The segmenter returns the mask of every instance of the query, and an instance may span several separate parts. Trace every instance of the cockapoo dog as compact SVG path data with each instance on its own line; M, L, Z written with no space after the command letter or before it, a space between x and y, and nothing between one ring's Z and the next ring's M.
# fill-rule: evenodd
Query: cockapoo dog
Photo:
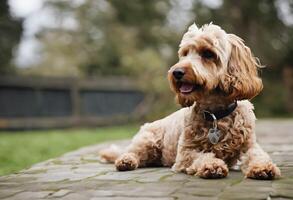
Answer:
M117 170L122 171L133 170L139 167L156 166L163 166L172 167L172 171L185 173L205 178L222 178L228 175L229 168L234 166L239 159L241 163L241 168L246 177L257 179L272 179L280 176L280 170L272 161L268 154L262 149L256 141L255 126L255 116L253 110L253 106L248 100L256 96L264 88L257 72L260 65L249 49L237 35L227 33L217 25L211 24L204 25L200 29L193 23L184 35L179 48L179 61L169 69L168 76L171 88L175 93L178 101L184 108L160 120L143 125L133 139L130 145L123 152L112 148L105 149L100 152L100 156L110 162L114 162Z

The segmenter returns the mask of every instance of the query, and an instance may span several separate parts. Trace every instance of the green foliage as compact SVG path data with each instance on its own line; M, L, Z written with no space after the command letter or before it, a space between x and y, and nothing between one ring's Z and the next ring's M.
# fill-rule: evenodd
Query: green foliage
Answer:
M281 80L275 77L272 77L266 78L270 75L267 75L265 79L263 79L264 88L263 90L253 101L255 108L256 115L258 118L267 117L277 116L278 117L293 117L293 113L290 113L285 104L288 98L286 93L287 91L284 87L284 85ZM271 69L264 69L265 72L274 74L275 72Z
M122 126L93 129L74 129L56 130L9 132L0 132L0 171L0 175L12 173L28 167L35 163L36 163L55 157L59 156L66 152L74 150L83 146L94 144L109 140L115 140L129 138L133 136L137 130L137 126L130 125L132 126Z

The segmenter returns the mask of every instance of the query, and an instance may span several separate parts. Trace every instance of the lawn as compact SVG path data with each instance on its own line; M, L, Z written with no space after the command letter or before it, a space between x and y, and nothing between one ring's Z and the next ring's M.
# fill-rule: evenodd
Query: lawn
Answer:
M14 132L0 132L0 175L3 175L12 173L28 167L35 163L59 156L66 152L74 150L84 146L98 143L110 140L113 140L129 138L135 134L139 126L133 125L124 126L108 127L92 129L75 129L53 130L24 131Z

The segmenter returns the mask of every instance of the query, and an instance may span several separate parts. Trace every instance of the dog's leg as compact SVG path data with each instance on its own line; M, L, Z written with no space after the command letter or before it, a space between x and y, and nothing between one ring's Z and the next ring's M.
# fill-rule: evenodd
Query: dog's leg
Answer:
M185 127L185 129L181 136L180 135L177 147L177 152L175 162L173 166L172 167L172 171L177 172L182 172L186 173L186 169L192 164L195 159L197 159L199 152L193 147L192 140L188 140L189 137L193 137L191 127ZM191 141L191 143L187 143L190 141Z
M143 126L139 132L133 139L131 143L127 148L126 152L119 156L115 162L116 169L120 171L124 171L133 170L139 167L143 167L148 165L151 164L155 164L159 165L161 163L159 163L161 159L161 137L163 133L159 130L155 130L151 128L153 127L147 126Z
M181 147L179 145L176 160L176 161L172 168L173 171L178 172L183 172L190 175L197 175L203 178L222 178L227 176L228 172L228 168L224 161L214 157L216 156L212 153L206 153L198 152L194 149Z
M200 153L197 159L194 160L191 166L186 169L187 174L197 175L198 176L202 178L223 178L227 176L228 174L228 168L226 164L223 160L220 159L215 157L214 153Z
M191 127L185 127L185 131L180 137L178 143L176 159L175 163L172 168L173 171L178 172L182 172L193 175L197 175L203 178L219 178L227 176L228 172L228 168L224 161L215 157L214 153L206 153L198 152L193 144L193 140L195 132L192 131Z
M273 179L281 176L280 170L279 169L272 161L269 155L255 142L248 150L245 154L243 154L241 159L242 163L242 164L241 168L246 177L256 179L266 180L269 179Z
M187 173L186 170L198 156L199 153L194 149L185 148L179 145L177 151L176 159L174 164L172 167L172 171L177 172L182 172Z

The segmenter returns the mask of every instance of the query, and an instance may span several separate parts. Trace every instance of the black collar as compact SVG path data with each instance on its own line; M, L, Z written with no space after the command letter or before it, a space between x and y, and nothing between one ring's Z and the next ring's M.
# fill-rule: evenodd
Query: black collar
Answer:
M212 113L216 118L217 120L221 119L229 115L230 114L236 109L237 105L237 101L234 102L227 106L227 108L219 110L218 110L214 112L213 113L205 110L203 111L204 119L208 121L214 121L214 117L213 119Z

